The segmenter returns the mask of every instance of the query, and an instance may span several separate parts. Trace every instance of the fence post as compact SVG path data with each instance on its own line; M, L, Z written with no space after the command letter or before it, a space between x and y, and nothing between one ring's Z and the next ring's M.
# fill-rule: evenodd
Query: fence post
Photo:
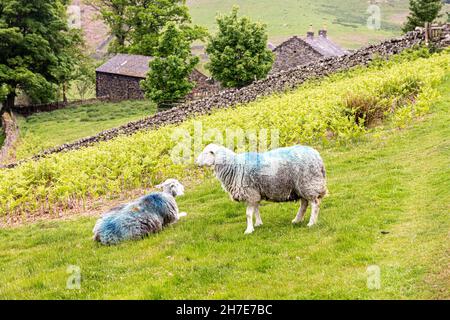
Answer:
M427 22L426 21L424 26L425 30L425 45L428 46L429 44L429 23Z

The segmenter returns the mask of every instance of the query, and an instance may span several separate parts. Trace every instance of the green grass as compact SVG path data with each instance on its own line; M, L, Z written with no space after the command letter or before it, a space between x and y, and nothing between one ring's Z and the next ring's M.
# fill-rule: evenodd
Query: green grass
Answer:
M45 149L74 141L97 133L104 130L119 126L128 122L148 116L156 112L156 105L146 100L140 101L127 101L116 103L100 103L69 108L58 110L52 112L38 113L26 118L22 117L18 117L18 122L20 130L20 141L17 147L16 156L17 159L29 157Z
M187 0L194 22L208 27L210 31L215 32L215 17L217 13L228 13L234 4L239 5L242 13L267 24L269 36L272 42L277 43L289 36L296 35L305 35L311 23L316 31L326 23L330 37L338 43L347 48L356 48L400 33L401 26L408 11L408 0L391 1L379 4L381 16L381 30L370 30L367 26L367 20L370 14L366 12L369 5L367 0L332 1L328 0L286 0L282 1L262 0Z
M160 233L142 240L105 248L92 242L90 233L96 218L81 218L71 221L48 221L12 229L0 229L0 297L38 299L107 298L190 299L238 298L309 299L327 298L340 299L437 299L450 298L448 278L450 175L450 113L450 74L439 88L442 98L432 108L432 113L403 130L387 130L373 134L359 144L324 149L322 153L327 167L330 195L324 199L318 225L310 229L305 226L291 226L298 204L292 203L279 204L265 203L260 210L265 224L249 236L244 236L245 222L244 204L232 203L214 178L209 177L177 201L188 217ZM81 267L81 290L66 290L68 265ZM381 269L381 289L368 290L366 268L375 264Z

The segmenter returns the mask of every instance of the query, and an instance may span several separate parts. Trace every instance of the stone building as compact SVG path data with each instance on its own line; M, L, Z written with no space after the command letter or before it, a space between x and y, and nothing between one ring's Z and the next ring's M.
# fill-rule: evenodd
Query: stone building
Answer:
M153 57L139 55L121 54L117 54L101 66L96 69L96 94L97 98L107 98L114 101L140 99L144 99L144 94L140 87L140 81L146 78L149 68L149 63ZM199 71L195 69L189 79L197 84L192 92L187 97L188 100L204 97L219 91L218 85L216 84L205 75Z
M326 29L319 30L318 36L315 36L312 28L303 39L297 36L294 36L277 46L273 51L276 57L274 64L270 73L272 74L280 71L307 64L318 60L325 57L340 56L347 54L348 52L344 50L328 38Z

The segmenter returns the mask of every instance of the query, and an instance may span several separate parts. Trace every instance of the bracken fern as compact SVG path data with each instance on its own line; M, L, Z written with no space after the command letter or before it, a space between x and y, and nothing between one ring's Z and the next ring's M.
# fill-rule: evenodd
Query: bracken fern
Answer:
M401 59L385 63L384 67L378 64L365 69L361 68L336 75L322 81L310 82L291 92L264 98L249 104L216 111L210 115L199 116L188 120L178 126L174 125L137 133L131 136L124 136L80 150L53 155L35 162L27 162L13 169L2 170L0 174L0 214L13 214L20 211L45 211L56 212L58 208L65 208L81 205L85 200L108 195L117 195L127 190L149 187L169 177L191 177L200 172L195 169L192 164L174 164L169 156L176 143L170 138L175 128L183 128L193 134L195 121L202 122L203 130L214 128L223 134L229 129L257 130L261 128L279 129L279 145L308 144L318 146L333 143L341 144L356 140L370 130L365 125L372 108L383 114L382 118L389 118L394 126L403 127L413 119L426 113L437 99L435 88L450 67L450 53L444 52L427 58Z

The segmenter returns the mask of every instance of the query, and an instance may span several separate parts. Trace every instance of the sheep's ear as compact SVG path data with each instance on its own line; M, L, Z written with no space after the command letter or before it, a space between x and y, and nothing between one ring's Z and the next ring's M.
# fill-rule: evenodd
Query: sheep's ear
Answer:
M159 184L154 187L158 189L163 189L163 184Z

